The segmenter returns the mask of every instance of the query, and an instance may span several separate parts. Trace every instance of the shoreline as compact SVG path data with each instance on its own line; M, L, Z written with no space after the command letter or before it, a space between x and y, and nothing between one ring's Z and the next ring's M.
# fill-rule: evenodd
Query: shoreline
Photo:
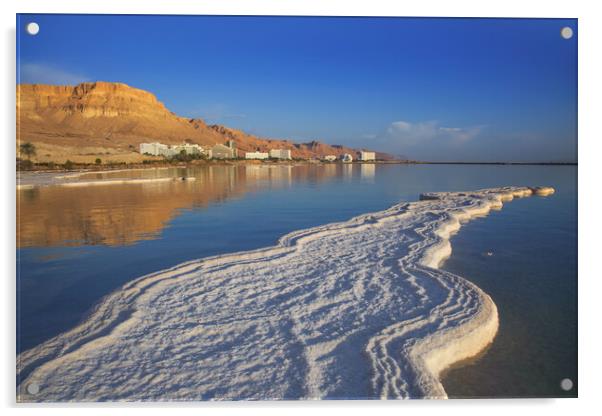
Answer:
M195 163L187 163L183 162L175 164L160 161L147 164L143 163L121 163L117 162L112 165L105 165L85 164L78 168L72 169L59 169L61 168L50 169L46 166L41 165L31 169L16 169L16 172L47 173L90 172L107 172L162 168L181 168L203 166L238 165L303 165L307 164L316 165L344 165L367 164L382 164L433 165L509 165L514 166L518 165L531 166L578 166L578 162L517 162L507 161L485 162L449 161L425 161L403 160L386 160L342 162L338 161L331 162L320 160L307 160L303 159L284 161L269 161L238 159L234 160L219 160L203 161Z
M339 162L309 161L289 161L285 162L236 160L234 161L217 161L171 165L173 164L164 164L152 166L142 164L122 166L118 165L113 168L105 166L99 167L95 165L90 167L73 170L17 170L16 191L29 190L43 186L63 186L106 185L145 183L185 180L194 180L194 177L178 176L166 178L129 178L101 179L86 181L76 181L82 176L88 174L110 174L122 172L147 171L157 171L173 169L184 169L215 166L254 166L261 167L314 166L390 165L467 165L550 166L578 166L574 163L526 163L504 162L428 162L406 161L355 161L347 163ZM30 178L23 183L23 175ZM43 178L47 180L36 181L31 179Z

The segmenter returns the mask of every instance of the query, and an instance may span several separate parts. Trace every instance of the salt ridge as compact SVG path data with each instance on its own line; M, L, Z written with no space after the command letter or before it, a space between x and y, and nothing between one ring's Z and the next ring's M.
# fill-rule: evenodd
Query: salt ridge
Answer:
M447 398L438 376L447 366L480 353L494 338L498 327L497 309L491 298L474 284L439 267L451 253L449 237L471 218L484 215L516 197L553 194L553 188L507 187L460 193L430 193L421 195L421 201L399 204L380 212L362 215L346 221L294 232L282 237L276 246L192 261L131 281L103 299L79 326L17 356L18 401L182 400L372 398Z

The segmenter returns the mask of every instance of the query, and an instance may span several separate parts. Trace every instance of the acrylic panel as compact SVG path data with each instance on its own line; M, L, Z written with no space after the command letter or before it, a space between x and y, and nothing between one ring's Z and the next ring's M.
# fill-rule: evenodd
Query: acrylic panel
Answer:
M402 399L577 397L577 19L567 19L19 14L17 18L17 346L16 393L18 402Z

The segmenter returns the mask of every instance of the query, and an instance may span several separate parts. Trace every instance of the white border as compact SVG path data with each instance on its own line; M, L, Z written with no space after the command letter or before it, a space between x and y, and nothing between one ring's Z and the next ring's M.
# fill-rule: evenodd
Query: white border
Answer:
M569 18L583 16L586 6L574 1L570 2L554 0L546 1L545 5L521 0L509 0L483 5L481 1L473 0L456 0L452 2L443 0L430 0L417 2L394 2L382 0L361 1L345 0L330 0L326 1L312 0L221 0L202 1L196 3L184 0L172 0L168 2L156 0L147 0L143 2L119 0L76 2L65 0L57 0L50 2L27 0L20 0L17 10L22 13L94 13L145 14L206 14L271 15L390 16L446 16L475 17L560 17Z
M569 412L585 412L600 407L596 400L601 383L596 379L601 370L598 356L601 349L597 309L602 277L596 267L599 243L597 236L602 234L598 212L602 204L596 185L600 173L602 138L597 124L601 111L599 99L602 95L599 78L602 71L599 42L602 37L602 21L593 1L556 1L528 2L524 0L488 1L462 0L413 1L409 2L376 0L208 0L194 4L190 1L180 0L161 1L157 0L99 0L77 2L66 0L21 0L12 4L1 3L2 43L1 124L3 128L1 161L3 203L0 229L2 233L1 263L4 267L2 300L3 322L1 381L3 406L13 407L9 412L22 411L28 413L41 410L49 414L106 414L107 404L65 409L55 406L14 408L15 272L15 175L14 170L15 138L15 13L106 13L129 14L199 14L399 16L520 17L552 17L579 18L579 284L579 399L549 400L498 400L431 402L288 402L268 403L262 402L210 403L198 405L176 405L178 412L195 413L239 413L244 410L252 414L310 413L327 414L340 409L352 415L375 411L381 413L417 412L421 415L438 413L453 414L487 413L494 415L525 410L565 415ZM140 414L161 414L175 410L173 404L127 406L111 405L111 413L130 411Z

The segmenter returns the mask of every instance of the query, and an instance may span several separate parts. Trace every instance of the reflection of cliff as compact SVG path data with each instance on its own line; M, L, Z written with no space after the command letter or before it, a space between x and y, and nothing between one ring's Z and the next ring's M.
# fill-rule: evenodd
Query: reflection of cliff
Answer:
M289 186L294 181L322 181L337 174L336 170L327 170L312 166L214 166L190 169L185 173L196 177L196 181L182 181L119 185L70 187L53 186L18 190L17 231L17 247L65 245L69 246L102 244L111 245L131 244L140 240L156 238L169 221L182 209L205 207L212 202L216 202L243 195L247 192L263 188Z

